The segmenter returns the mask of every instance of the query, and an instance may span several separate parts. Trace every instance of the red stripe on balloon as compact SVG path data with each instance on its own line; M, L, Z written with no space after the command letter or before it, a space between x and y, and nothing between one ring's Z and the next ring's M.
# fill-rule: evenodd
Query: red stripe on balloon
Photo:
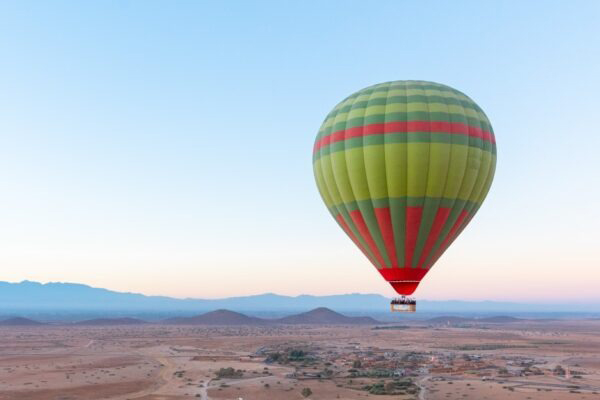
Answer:
M440 207L437 211L432 225L431 227L420 258L418 266L422 267L433 246L438 239L442 229L450 213L451 209L446 207Z
M344 218L340 213L336 217L337 221L338 221L342 228L356 245L373 264L375 265L374 261L373 260L369 254L348 225Z
M367 245L376 259L379 263L379 265L383 267L385 263L375 243L365 222L360 210L356 210L349 213L358 230L360 234L365 241Z
M391 215L389 208L375 208L375 213L385 246L387 252L391 262L391 267L398 267L398 263L397 259Z
M465 218L470 214L464 209L459 215L453 226L437 251L434 258L431 260L430 265L436 264L435 263L448 247L456 237L458 235L458 231L461 226L465 220Z
M423 210L423 207L406 207L406 231L405 252L406 256L405 260L405 264L408 268L412 265L412 261L413 255L417 240L419 228L421 223L421 219Z
M495 136L490 132L477 127L466 124L456 122L438 121L395 121L393 122L372 124L354 127L334 132L328 135L323 137L315 143L314 150L316 152L321 148L333 143L353 138L382 134L424 132L439 133L458 134L478 138L495 144Z

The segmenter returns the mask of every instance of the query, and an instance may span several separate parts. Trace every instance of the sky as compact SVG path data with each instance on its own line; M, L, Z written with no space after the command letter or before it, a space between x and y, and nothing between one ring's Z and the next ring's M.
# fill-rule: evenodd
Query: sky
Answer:
M573 302L600 301L600 233L600 157L599 105L600 81L600 3L596 1L327 1L256 1L15 1L0 1L0 281L77 282L115 290L184 297L212 298L273 292L283 294L395 293L332 220L319 196L312 174L312 146L323 117L344 97L364 87L383 81L413 79L445 83L467 94L483 108L493 124L498 146L497 172L490 193L475 219L432 269L416 293L417 298L546 302L558 298Z

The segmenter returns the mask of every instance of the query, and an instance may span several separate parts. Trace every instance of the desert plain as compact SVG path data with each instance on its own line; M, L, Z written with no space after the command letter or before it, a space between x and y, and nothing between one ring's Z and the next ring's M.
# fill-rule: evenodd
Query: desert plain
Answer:
M346 326L320 325L236 326L192 326L149 324L144 325L0 327L0 400L172 400L185 399L218 400L361 399L426 399L435 400L458 399L526 399L537 400L600 399L600 320L525 320L506 323L459 323L438 319L435 323L414 321L398 324Z

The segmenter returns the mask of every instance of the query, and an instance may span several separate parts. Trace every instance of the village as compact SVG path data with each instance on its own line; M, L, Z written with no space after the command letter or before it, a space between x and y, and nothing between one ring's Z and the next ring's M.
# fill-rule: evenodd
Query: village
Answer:
M488 352L474 352L468 347L459 347L458 351L434 350L422 352L410 351L399 351L395 349L370 346L363 347L351 342L343 346L308 345L291 347L287 343L277 346L260 348L252 357L257 361L261 360L266 364L278 364L292 366L296 369L285 377L303 381L314 380L332 380L339 386L360 390L365 390L372 394L418 394L422 387L415 383L426 377L431 381L446 381L470 379L504 383L513 378L537 376L562 379L564 388L572 390L580 388L577 381L581 379L584 372L559 365L549 365L548 361L543 359L516 355L502 355L492 351L502 346L480 346Z

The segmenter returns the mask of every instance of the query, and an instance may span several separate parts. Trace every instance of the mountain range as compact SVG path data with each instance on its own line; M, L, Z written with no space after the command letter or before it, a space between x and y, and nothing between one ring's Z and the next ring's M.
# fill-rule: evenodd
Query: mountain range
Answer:
M251 296L225 298L221 299L180 299L163 296L150 296L134 293L118 292L76 283L42 283L27 281L12 283L0 281L0 310L5 311L35 310L70 311L137 311L170 312L210 311L218 309L227 309L245 312L250 311L290 312L297 311L304 311L323 306L338 310L350 310L355 311L379 309L389 307L389 299L377 294L357 294L322 296L301 295L297 296L284 296L270 293Z
M37 313L102 313L113 316L146 313L164 314L188 316L203 312L225 309L258 315L262 312L277 315L285 315L325 307L341 312L365 314L386 312L389 308L389 298L376 294L349 294L318 296L309 295L287 296L269 293L250 296L215 299L180 299L163 296L150 296L134 293L118 292L76 283L41 283L29 281L14 283L0 281L0 314L5 316L16 315L30 315ZM423 313L447 314L452 313L554 313L582 313L597 316L600 311L600 304L570 304L566 303L546 304L532 304L486 301L431 301L418 299L418 310Z
M269 319L248 316L244 314L228 310L217 310L190 317L175 317L156 322L160 324L179 325L205 325L222 326L245 325L339 325L374 325L381 322L369 317L354 317L346 316L329 309L322 307L306 312L281 318ZM134 318L127 317L125 318L101 318L91 319L74 322L64 322L60 323L75 326L102 326L125 325L140 325L145 324L149 322ZM4 320L0 320L0 327L27 327L47 325L49 324L22 317L14 317ZM58 325L55 321L52 325Z
M472 318L453 316L442 316L421 320L414 320L408 325L394 326L387 322L383 322L367 316L347 316L324 307L320 307L306 312L279 318L261 318L249 316L242 313L221 309L189 317L173 317L151 322L136 318L127 317L117 318L99 318L76 321L63 320L61 321L41 322L32 319L21 317L13 317L0 321L0 327L68 326L85 326L90 327L113 326L130 326L150 324L177 325L226 326L258 326L293 325L379 325L374 329L405 329L417 326L455 325L474 324L510 324L520 322L533 322L542 323L556 320L550 319L525 319L508 316L499 316Z

